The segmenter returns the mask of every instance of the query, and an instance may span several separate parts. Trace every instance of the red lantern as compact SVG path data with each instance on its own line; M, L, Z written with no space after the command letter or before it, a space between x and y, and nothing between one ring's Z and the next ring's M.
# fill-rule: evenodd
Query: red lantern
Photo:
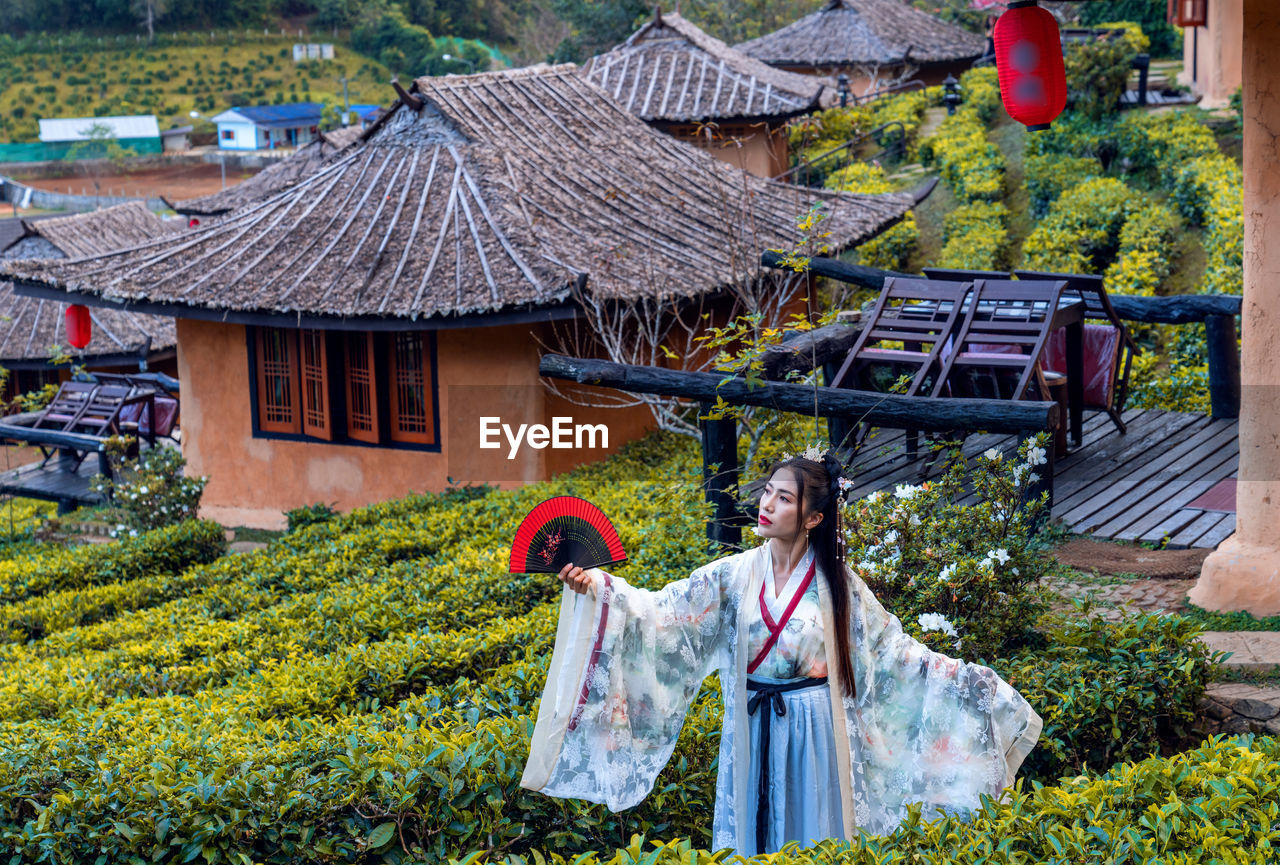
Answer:
M1168 0L1168 17L1169 23L1176 27L1200 27L1207 26L1207 0Z
M88 345L91 339L92 324L89 310L86 305L72 304L67 307L65 315L65 321L68 339L71 345L78 349L83 349Z
M1032 130L1046 129L1065 107L1067 91L1060 33L1053 15L1037 5L1036 0L1013 0L994 26L993 38L1002 100L1010 116Z

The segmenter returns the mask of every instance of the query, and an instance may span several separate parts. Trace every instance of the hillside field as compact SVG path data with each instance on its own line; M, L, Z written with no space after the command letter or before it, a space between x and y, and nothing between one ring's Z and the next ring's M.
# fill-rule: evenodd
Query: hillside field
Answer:
M51 38L49 51L0 54L0 141L36 141L39 118L156 114L162 129L189 124L188 112L196 109L208 117L233 106L313 101L341 107L343 96L342 76L347 75L349 97L352 104L388 104L394 97L386 67L336 43L334 60L295 63L292 56L293 43L334 41L324 36L269 36L243 31L216 31L212 38L209 33L184 34L169 43L150 47L130 39L103 38L100 49L90 49L91 40L65 40L74 47L63 49Z

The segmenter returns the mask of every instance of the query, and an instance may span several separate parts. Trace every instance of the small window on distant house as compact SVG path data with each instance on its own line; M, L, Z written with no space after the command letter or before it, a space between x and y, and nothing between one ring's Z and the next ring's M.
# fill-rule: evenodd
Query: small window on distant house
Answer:
M222 140L234 140L234 130L222 130L220 134Z
M324 330L301 330L299 334L300 352L299 351L302 406L302 427L305 434L328 440L334 437L330 418L331 400L329 395L328 366Z

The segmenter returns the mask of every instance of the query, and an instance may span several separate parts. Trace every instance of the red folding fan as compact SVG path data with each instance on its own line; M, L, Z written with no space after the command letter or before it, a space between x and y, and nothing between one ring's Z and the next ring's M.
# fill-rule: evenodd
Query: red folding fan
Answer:
M512 548L509 569L511 573L557 573L568 563L585 568L599 567L626 561L626 555L615 528L603 512L590 502L576 496L556 496L540 503L523 520L516 533Z

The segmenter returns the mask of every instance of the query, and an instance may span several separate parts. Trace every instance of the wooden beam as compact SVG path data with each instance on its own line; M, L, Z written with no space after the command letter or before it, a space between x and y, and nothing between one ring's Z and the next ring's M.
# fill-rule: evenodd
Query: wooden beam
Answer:
M804 374L838 359L842 361L857 340L862 328L861 323L838 323L801 332L794 338L767 349L762 360L764 378L776 381L786 381L789 374L793 372Z
M11 439L32 444L39 444L85 451L96 452L104 448L104 440L94 436L19 425L11 423L0 423L0 439Z
M1180 324L1205 320L1208 315L1240 315L1243 297L1235 295L1183 295L1164 297L1143 297L1123 295L1108 295L1113 307L1122 319L1138 322ZM904 273L849 264L836 259L816 257L809 260L809 273L876 290L882 290L886 277L921 279L921 275ZM765 251L760 258L764 266L777 268L783 256L773 251Z
M1208 368L1209 367L1211 415L1215 418L1239 418L1241 396L1241 379L1240 356L1237 339L1234 315L1213 314L1205 318Z
M745 379L708 373L678 371L547 354L540 361L540 372L543 376L629 391L709 401L721 398L730 404L759 406L811 416L852 418L877 426L925 431L984 430L991 432L1019 433L1026 430L1057 429L1059 406L1053 401L1020 401L912 396L771 382L752 386Z
M835 259L814 256L809 263L809 272L815 275L826 277L876 290L882 290L886 277L894 277L918 279L924 278L918 275L891 271L851 264ZM778 268L783 255L771 250L768 250L761 254L761 263L767 267Z
M741 530L736 495L739 478L739 468L737 446L739 437L735 418L710 419L704 417L712 411L712 404L704 401L699 408L702 445L704 486L706 499L713 507L713 514L707 525L708 539L719 548L718 554L735 551L741 547Z

